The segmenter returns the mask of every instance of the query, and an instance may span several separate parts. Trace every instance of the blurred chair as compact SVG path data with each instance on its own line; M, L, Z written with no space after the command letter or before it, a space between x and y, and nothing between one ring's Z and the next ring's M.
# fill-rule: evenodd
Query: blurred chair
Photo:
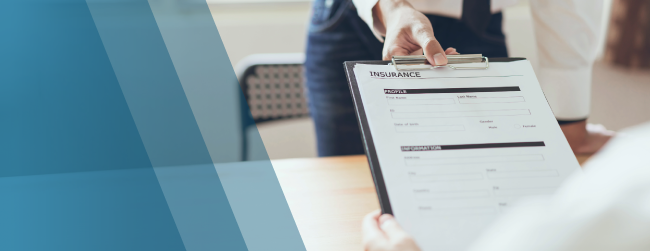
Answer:
M305 95L305 82L303 73L304 53L288 53L284 54L257 54L251 55L241 60L235 68L242 91L242 95L240 104L242 129L242 161L249 160L248 151L249 146L247 130L257 123L309 116L308 104Z

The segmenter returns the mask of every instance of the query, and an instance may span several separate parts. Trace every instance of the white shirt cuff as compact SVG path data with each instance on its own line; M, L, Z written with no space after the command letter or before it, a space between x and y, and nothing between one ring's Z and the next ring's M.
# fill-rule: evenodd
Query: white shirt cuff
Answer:
M555 116L559 120L578 120L587 118L590 112L591 90L591 83L592 67L587 68L571 69L561 69L541 68L539 72L539 81L552 110Z
M374 20L373 15L373 10L374 6L378 3L378 0L353 0L353 4L354 4L358 14L361 19L368 25L372 32L379 41L383 43L384 41L383 36L375 29L374 25L376 20Z

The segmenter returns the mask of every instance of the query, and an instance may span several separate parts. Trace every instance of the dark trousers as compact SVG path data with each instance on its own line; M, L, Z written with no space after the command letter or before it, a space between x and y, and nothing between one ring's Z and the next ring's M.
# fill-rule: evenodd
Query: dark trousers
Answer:
M308 38L305 67L306 80L311 114L315 123L319 156L331 156L340 155L363 154L364 150L353 104L343 66L343 61L372 60L381 60L383 44L375 38L367 24L359 18L350 0L337 0L331 1L321 0L315 0L313 7L313 13ZM475 34L464 24L456 19L432 15L427 15L433 26L435 36L445 50L448 47L455 47L460 54L480 53L488 57L507 57L505 38L502 32L502 15L499 13L492 16L486 34L480 35Z

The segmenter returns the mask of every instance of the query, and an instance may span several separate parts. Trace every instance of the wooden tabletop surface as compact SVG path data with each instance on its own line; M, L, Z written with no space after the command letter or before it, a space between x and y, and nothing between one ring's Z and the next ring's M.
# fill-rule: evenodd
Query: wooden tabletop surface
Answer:
M365 214L379 208L378 202L366 157L362 155L355 156L297 159L273 160L272 162L277 176L306 247L308 251L358 251L362 250L361 239L361 220ZM585 156L577 156L581 164L589 157Z

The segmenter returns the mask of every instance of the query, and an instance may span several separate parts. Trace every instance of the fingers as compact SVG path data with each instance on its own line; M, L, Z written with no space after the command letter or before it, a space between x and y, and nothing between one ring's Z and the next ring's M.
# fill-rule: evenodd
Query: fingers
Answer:
M405 231L400 226L392 215L384 214L379 219L380 227L388 238L388 243L392 248L389 250L408 251L421 251L417 245L410 235Z
M362 224L363 239L365 243L379 239L386 238L379 226L378 221L379 216L380 218L381 210L375 210L364 217Z
M363 220L362 224L362 228L364 235L377 234L381 234L381 231L379 227L378 220L380 216L381 212L379 209L378 209L366 215Z
M399 239L408 236L408 235L401 227L397 222L393 216L388 214L385 214L380 217L379 218L379 225L381 230L386 234L389 239Z
M375 210L364 217L362 225L363 241L364 249L368 251L381 250L388 245L388 241L385 235L379 226L379 222L378 220L381 214L381 210Z
M384 45L384 50L382 54L383 55L382 60L388 61L392 60L393 55L394 56L399 56L414 55L408 49L400 46L396 44L392 44L394 45L388 47Z
M419 49L411 51L409 49L397 46L396 46L389 48L385 49L383 53L382 54L382 60L388 61L392 60L392 57L395 56L417 55L423 55L423 50Z
M392 215L384 214L382 216L380 211L376 210L365 216L363 222L363 238L364 250L369 251L420 251L420 249L412 238L401 228Z
M399 47L392 50L384 52L383 55L384 55L382 60L386 60L390 61L392 58L392 56L411 55L423 55L423 50L421 49L416 50L412 52L410 52L403 48L399 48ZM456 48L450 47L445 50L445 54L448 55L457 55L461 54L455 49Z
M457 55L459 54L456 50L455 48L451 47L450 47L446 49L445 52L446 55Z
M423 55L423 51L422 49L419 49L414 51L409 55Z

